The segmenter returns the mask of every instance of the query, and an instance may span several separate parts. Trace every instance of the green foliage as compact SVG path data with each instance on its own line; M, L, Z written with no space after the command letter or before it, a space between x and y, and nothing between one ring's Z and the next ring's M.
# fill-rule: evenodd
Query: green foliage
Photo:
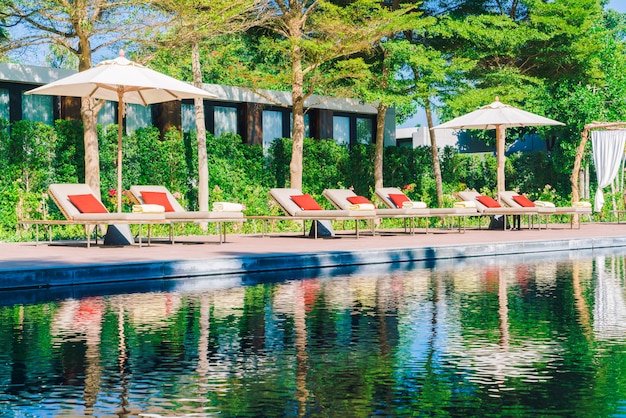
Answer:
M308 193L319 194L326 188L332 188L339 185L344 185L346 180L339 168L346 166L348 158L348 146L338 144L332 140L318 140L305 138L304 142L303 165L303 190ZM273 177L272 187L288 187L289 164L291 160L292 140L284 138L275 140L271 145L269 151L268 168Z
M57 146L53 163L56 176L63 179L68 182L75 182L77 183L84 182L85 169L84 158L80 158L84 153L84 144L82 123L78 121L64 120L57 120L55 123L55 130L57 137Z
M5 158L3 162L9 169L14 181L19 179L23 184L24 190L28 192L42 183L50 183L53 176L53 163L55 159L55 151L57 140L57 136L54 128L39 122L17 121L11 127L11 133L7 141L3 143L0 149Z
M209 190L214 192L209 194L210 203L218 201L232 201L244 203L247 195L255 196L258 200L258 187L268 187L270 180L269 174L265 168L265 160L261 146L253 146L244 144L239 136L232 134L225 134L216 139L211 135L207 135L207 145L209 176Z
M0 161L4 175L0 180L0 198L5 204L0 207L0 236L4 239L20 239L16 226L18 219L63 218L56 206L47 200L46 189L51 182L80 182L83 174L78 171L84 159L80 139L80 124L58 121L53 127L34 122L18 122L7 128L6 122L0 122L0 150L8 157ZM209 174L209 202L232 201L245 204L247 215L282 214L267 195L270 187L288 187L291 139L276 139L265 155L261 147L244 144L237 135L225 134L218 138L208 135L207 142ZM182 205L192 210L197 209L197 160L194 134L183 137L177 130L168 131L163 138L155 127L142 128L123 138L123 177L125 190L132 184L163 184L176 195ZM311 194L325 207L332 207L321 194L325 188L351 188L358 194L372 199L374 185L373 172L374 144L361 144L350 149L331 140L305 139L303 191ZM538 152L513 154L507 160L507 188L517 190L532 198L564 203L568 201L568 173L558 172L553 153ZM429 147L412 148L387 146L384 150L384 185L402 188L412 199L425 201L431 206L437 205L436 190ZM440 152L446 206L451 206L454 200L453 193L468 188L491 194L495 187L496 160L492 154L460 154L450 146ZM115 124L104 129L100 126L101 190L104 201L112 211L115 207L117 132ZM82 236L81 229L63 228L62 237ZM252 221L243 225L243 232L255 231L257 227ZM185 227L183 233L199 233L194 225ZM32 237L30 230L26 229L21 239ZM125 210L130 210L131 200L125 200ZM276 228L293 228L288 224Z
M340 168L344 180L337 183L338 186L343 184L343 187L352 187L356 194L364 196L371 197L374 184L373 164L375 151L374 145L370 145L358 144L349 150L348 157Z

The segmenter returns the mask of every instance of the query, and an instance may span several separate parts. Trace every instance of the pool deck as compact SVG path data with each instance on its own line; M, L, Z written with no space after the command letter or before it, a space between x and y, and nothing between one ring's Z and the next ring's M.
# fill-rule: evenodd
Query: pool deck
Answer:
M626 247L626 224L608 223L583 223L580 229L570 229L569 224L554 224L545 229L500 230L470 229L460 232L454 229L430 229L427 234L423 229L412 235L399 232L395 234L362 235L358 238L343 232L334 238L307 238L300 234L240 235L227 235L227 242L220 244L216 235L177 238L178 242L173 245L162 239L154 239L150 245L112 246L94 246L87 248L84 242L24 243L0 243L0 289L27 289L90 284L112 284L130 281L230 275L302 269L364 265L384 263L430 261L432 266L438 260L507 255L543 253L545 255L555 251L590 250L602 248Z

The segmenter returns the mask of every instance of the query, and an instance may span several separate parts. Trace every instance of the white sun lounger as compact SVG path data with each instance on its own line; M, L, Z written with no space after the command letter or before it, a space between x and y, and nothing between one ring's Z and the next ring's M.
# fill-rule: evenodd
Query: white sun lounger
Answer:
M165 217L163 213L114 213L108 212L97 198L92 188L86 184L51 184L49 187L49 194L51 198L59 208L66 220L52 220L48 219L38 220L20 220L19 223L24 224L32 224L36 226L36 242L39 243L39 225L43 225L47 227L49 233L51 225L80 225L84 226L87 243L88 248L91 244L90 230L94 229L95 235L96 245L98 241L98 226L117 224L134 224L139 225L138 244L142 246L142 225L148 225L148 243L150 243L150 224L165 223ZM78 196L84 196L98 203L106 213L97 213L81 212L79 208L69 199Z

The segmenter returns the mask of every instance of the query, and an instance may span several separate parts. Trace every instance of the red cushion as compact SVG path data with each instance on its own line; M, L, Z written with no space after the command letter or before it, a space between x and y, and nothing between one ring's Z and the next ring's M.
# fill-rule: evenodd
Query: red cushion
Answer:
M535 204L530 200L526 197L522 195L515 195L511 198L517 203L521 206L524 207L535 207Z
M370 200L363 196L351 196L346 198L352 204L372 204Z
M73 205L82 213L108 213L108 210L104 206L94 195L90 194L83 194L79 195L68 195L68 198Z
M290 196L293 201L303 210L322 210L321 206L308 194L301 195L296 195Z
M488 208L497 208L501 207L500 203L499 203L489 196L477 196L477 200L482 204Z
M164 192L145 191L141 191L142 198L146 204L154 204L163 206L166 212L175 212L175 210L169 201L166 193Z
M389 199L394 203L396 207L401 208L402 208L402 204L405 202L409 202L410 200L406 195L401 193L402 194L389 194Z

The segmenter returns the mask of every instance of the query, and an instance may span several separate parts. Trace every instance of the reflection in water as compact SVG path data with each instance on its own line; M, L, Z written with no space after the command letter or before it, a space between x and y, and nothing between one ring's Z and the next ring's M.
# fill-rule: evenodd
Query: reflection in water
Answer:
M52 346L57 348L61 352L62 370L61 376L65 385L78 386L83 386L83 398L85 406L85 412L88 413L93 410L99 390L101 377L100 352L102 316L105 308L105 303L102 297L88 297L80 300L69 300L61 303L59 307L52 316L51 332L52 338Z
M626 305L624 297L624 258L617 255L592 258L517 264L500 260L453 269L380 270L376 273L288 280L227 288L187 288L183 290L89 297L0 308L0 415L77 416L273 416L526 415L564 415L605 416L619 413L626 403Z
M624 277L623 264L619 260L614 258L607 260L603 256L596 259L596 278L594 312L594 331L597 337L603 339L624 339L626 326L626 304L624 298L624 286L623 281Z

